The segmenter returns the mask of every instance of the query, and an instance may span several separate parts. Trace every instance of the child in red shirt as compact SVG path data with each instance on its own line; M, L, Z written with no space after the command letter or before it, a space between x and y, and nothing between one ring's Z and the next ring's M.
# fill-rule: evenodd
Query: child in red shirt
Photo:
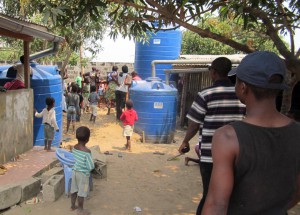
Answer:
M131 143L130 138L132 135L134 126L134 122L138 120L138 116L136 112L133 108L133 104L132 100L128 100L126 103L126 111L124 111L120 117L120 119L124 125L123 136L127 138L126 139L127 141L125 145L125 149L128 149L130 152L131 150Z

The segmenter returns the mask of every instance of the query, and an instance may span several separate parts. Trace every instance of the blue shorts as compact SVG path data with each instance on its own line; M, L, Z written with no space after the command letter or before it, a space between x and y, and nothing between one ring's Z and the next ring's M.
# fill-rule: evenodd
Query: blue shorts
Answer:
M76 110L75 106L69 106L67 110L67 120L70 121L76 121Z

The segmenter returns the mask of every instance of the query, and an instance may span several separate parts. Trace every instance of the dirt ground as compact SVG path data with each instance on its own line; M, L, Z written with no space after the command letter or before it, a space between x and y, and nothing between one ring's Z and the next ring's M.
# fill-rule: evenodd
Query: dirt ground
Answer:
M132 152L127 152L123 148L126 141L122 134L122 125L116 121L114 110L111 115L106 115L106 110L99 108L97 120L95 124L89 122L89 114L83 114L81 121L77 126L82 125L88 126L91 130L91 136L88 146L100 145L101 152L109 151L113 155L107 155L107 179L93 179L94 189L91 194L91 198L85 201L84 207L88 209L94 214L108 215L119 214L135 214L134 207L140 207L142 211L137 214L194 214L201 195L201 181L198 165L194 164L187 166L184 165L184 155L173 161L167 161L168 158L177 154L177 150L185 134L185 130L177 130L175 138L176 142L171 144L163 144L141 143L139 135L133 134ZM63 195L60 199L53 203L44 202L33 205L22 204L6 212L5 215L19 215L23 214L42 215L62 214L66 215L77 214L74 212L70 212L70 199ZM63 139L68 141L63 141L63 146L76 144L75 136L70 133L68 135L64 135ZM192 145L196 144L198 138L194 137ZM191 150L189 156L196 156L195 152ZM157 151L165 154L164 155L152 154ZM122 157L117 156L121 153Z
M185 134L185 130L177 129L174 143L170 144L163 144L141 143L139 135L133 134L132 152L128 152L123 149L125 143L125 139L122 135L122 128L120 123L116 122L114 112L110 115L106 115L106 109L99 109L96 124L89 122L89 114L83 114L81 121L77 126L82 125L88 126L91 130L91 136L88 146L100 145L101 152L109 151L113 155L106 155L107 159L107 179L93 179L94 189L91 194L91 198L85 201L84 206L87 209L93 214L110 215L127 215L131 214L152 215L190 215L194 214L201 196L201 179L198 165L191 163L186 167L184 163L184 155L173 161L167 161L168 158L177 154L177 150ZM38 215L72 215L77 213L69 211L70 205L70 199L63 195L55 202L51 203L47 202L43 202L33 205L23 203L15 207L4 213L6 215L21 215L25 214ZM76 142L75 136L70 134L64 136L63 146L74 145ZM193 157L197 157L193 149L198 140L197 134L191 141L191 150L187 155ZM300 204L298 207L291 210L288 214L300 214ZM135 212L134 207L139 207L142 212ZM154 152L160 152L165 154L154 154ZM123 157L118 157L120 152Z

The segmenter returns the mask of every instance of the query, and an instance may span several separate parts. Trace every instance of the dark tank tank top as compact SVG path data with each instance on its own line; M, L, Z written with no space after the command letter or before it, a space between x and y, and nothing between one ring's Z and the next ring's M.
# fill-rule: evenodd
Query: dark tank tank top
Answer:
M234 174L234 186L230 200L228 211L228 215L285 215L287 210L287 206L296 190L297 182L297 177L300 171L300 124L293 121L288 125L283 127L269 128L257 126L240 121L231 124L235 130L239 143L239 156L236 162Z

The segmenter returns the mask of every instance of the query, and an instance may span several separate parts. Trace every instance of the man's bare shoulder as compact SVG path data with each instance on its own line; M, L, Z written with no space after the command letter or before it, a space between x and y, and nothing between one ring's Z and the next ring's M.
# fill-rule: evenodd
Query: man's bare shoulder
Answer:
M215 131L214 136L216 136L220 138L224 138L228 140L236 139L237 138L236 133L233 127L234 126L229 125L225 125L225 126L219 128Z
M236 133L234 129L231 125L226 125L222 127L216 130L216 131L214 134L212 143L213 147L213 150L224 151L228 152L226 153L231 153L235 156L237 156L239 152L239 146L238 139Z

